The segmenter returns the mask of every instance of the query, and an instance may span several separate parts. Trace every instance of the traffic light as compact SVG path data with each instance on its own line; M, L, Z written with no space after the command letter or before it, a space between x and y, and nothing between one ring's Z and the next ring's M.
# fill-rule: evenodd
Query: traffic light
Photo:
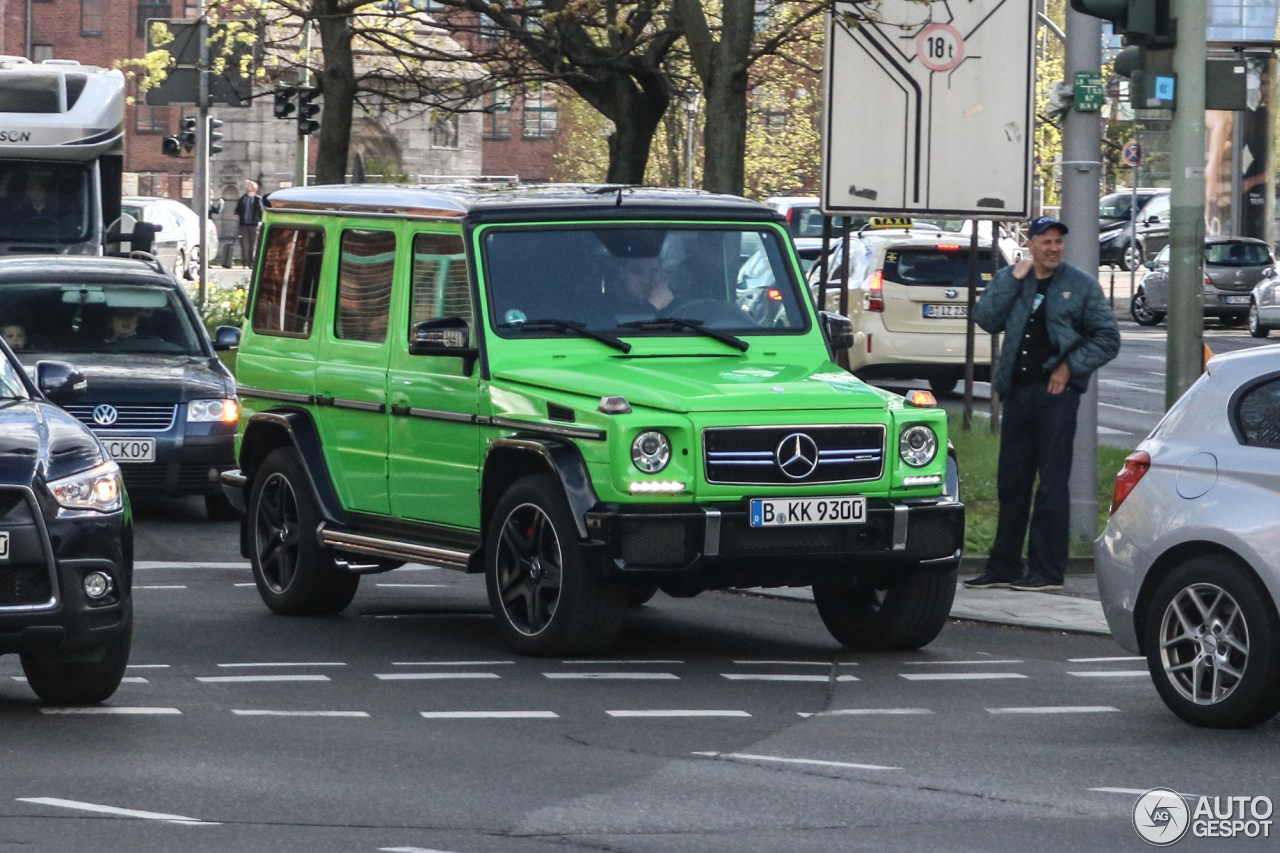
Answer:
M223 138L223 134L217 131L225 124L221 120L210 118L208 126L209 134L208 138L210 155L221 153L223 148L220 142Z
M177 157L181 156L182 150L181 142L177 136L167 136L162 141L162 151L166 156Z
M294 87L285 85L277 85L274 94L274 100L273 109L274 117L278 119L286 119L294 112L296 108L292 101L296 91Z
M195 149L196 143L196 133L197 121L195 117L185 117L180 120L180 131L178 137L183 151L191 152Z
M1131 106L1137 109L1176 109L1177 76L1172 70L1172 60L1167 51L1154 51L1144 47L1132 46L1118 52L1113 65L1116 75L1129 80L1129 99Z
M320 123L311 118L320 112L320 106L312 102L320 94L316 88L299 88L298 93L298 103L297 126L299 136L308 136L319 129Z
M1128 45L1156 48L1170 48L1176 44L1176 31L1170 17L1170 0L1071 0L1071 6L1077 12L1112 22L1116 32L1124 34Z

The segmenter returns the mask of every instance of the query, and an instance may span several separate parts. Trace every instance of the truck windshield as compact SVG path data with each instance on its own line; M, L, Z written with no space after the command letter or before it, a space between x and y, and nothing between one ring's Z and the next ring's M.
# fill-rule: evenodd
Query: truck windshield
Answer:
M177 292L171 288L137 284L69 283L13 283L0 288L0 322L5 340L19 357L28 354L86 352L203 355L199 337Z
M808 329L807 313L802 309L784 245L773 229L620 226L588 228L502 228L491 230L484 240L485 266L496 331L504 337L558 336L552 328L532 325L540 320L565 321L617 336L685 336L699 333L674 323L643 323L668 317L736 334L797 333Z
M90 181L88 171L82 165L32 161L0 161L0 241L24 243L28 242L63 244L81 242L89 238L91 205L89 199Z

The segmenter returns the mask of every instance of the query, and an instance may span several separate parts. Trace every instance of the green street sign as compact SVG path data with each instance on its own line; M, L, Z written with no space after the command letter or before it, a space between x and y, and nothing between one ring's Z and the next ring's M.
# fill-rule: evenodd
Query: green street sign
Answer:
M1080 71L1075 74L1074 99L1074 110L1079 111L1100 111L1104 101L1104 87L1101 72Z

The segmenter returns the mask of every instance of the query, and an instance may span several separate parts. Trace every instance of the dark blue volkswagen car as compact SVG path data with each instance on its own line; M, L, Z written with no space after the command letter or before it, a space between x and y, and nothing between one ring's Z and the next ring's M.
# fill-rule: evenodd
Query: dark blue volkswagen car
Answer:
M66 362L42 361L34 364L35 381L28 377L7 344L0 344L0 654L18 653L30 687L46 702L79 704L103 701L114 693L124 673L130 651L132 628L133 529L119 467L93 432L59 406L72 404L86 392L85 377Z

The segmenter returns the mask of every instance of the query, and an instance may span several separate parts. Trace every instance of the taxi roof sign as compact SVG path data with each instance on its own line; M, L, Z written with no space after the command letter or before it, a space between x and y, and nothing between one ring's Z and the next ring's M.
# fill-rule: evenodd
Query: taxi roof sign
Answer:
M909 229L913 227L913 219L910 217L871 217L868 224L868 230L903 229Z

